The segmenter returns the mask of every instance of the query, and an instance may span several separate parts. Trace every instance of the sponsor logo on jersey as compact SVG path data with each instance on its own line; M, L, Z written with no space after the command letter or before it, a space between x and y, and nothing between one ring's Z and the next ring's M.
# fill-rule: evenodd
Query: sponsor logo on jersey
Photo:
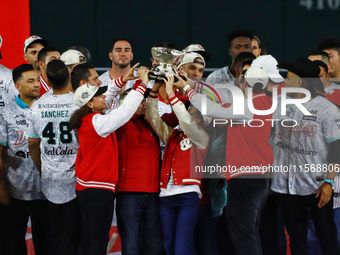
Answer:
M23 114L18 114L13 118L19 118L20 117L24 118L27 117Z
M39 109L44 108L71 108L73 107L73 103L57 104L57 103L55 104L38 104L38 107Z
M59 146L58 147L54 147L51 149L50 149L46 147L44 147L44 153L48 155L72 155L77 153L77 151L75 151L72 149L70 149L67 145L66 148L63 148Z
M4 102L0 102L0 106L5 106Z
M26 130L22 130L24 131L16 131L17 135L16 141L15 142L13 146L15 148L17 148L24 145L28 143L28 137L26 135Z
M317 114L317 110L311 110L311 114Z
M287 134L304 134L309 137L312 136L314 136L317 132L317 125L315 124L311 124L310 121L299 121L294 127L280 126L279 131L276 135L277 137L281 137Z
M17 120L16 123L18 125L27 125L27 121L25 120Z
M21 157L25 158L29 158L30 154L30 152L18 151L17 151L15 155Z
M311 155L315 156L317 153L317 152L313 150L314 151L309 150L301 149L297 147L293 148L290 147L290 145L284 143L280 141L281 142L276 143L276 145L280 147L282 149L289 152L299 154L307 155Z
M303 117L303 121L304 120L316 121L317 119L317 117L315 116L308 116L304 115Z

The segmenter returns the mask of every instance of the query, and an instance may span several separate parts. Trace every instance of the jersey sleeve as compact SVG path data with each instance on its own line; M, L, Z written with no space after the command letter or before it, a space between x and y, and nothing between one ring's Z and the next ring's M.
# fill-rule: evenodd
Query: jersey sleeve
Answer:
M323 116L324 120L323 118L322 126L325 138L328 144L336 140L340 139L340 113L337 107L333 105L332 106L328 108L328 109Z
M31 110L29 116L28 124L28 128L26 134L28 137L33 138L40 138L38 131L38 129L37 125L38 125L36 116L37 116L38 113L33 110Z
M7 134L8 132L6 118L5 119L3 109L0 113L0 145L6 146L8 141L7 140Z

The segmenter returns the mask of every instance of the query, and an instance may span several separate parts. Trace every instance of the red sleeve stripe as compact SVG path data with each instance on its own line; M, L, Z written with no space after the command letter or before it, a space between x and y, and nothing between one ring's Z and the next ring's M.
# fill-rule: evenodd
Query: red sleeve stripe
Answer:
M115 83L117 87L122 88L122 87L124 84L123 80L123 76L122 76L117 79L115 79Z
M151 90L149 93L149 97L154 98L158 98L158 93L156 92Z
M170 98L167 99L170 101L170 102L175 99L177 98L175 94L173 93L170 97Z
M136 91L140 92L143 96L144 94L146 90L147 89L143 86L142 85L138 85L138 88L137 86Z
M179 102L181 102L176 96L173 100L169 100L172 106L173 106Z
M188 94L189 100L192 100L192 96L196 94L197 93L193 90L189 90Z

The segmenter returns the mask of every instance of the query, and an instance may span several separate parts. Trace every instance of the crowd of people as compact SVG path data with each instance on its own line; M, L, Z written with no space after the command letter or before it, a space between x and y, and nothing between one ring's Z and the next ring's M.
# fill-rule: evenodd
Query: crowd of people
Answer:
M340 95L340 41L334 38L323 39L307 56L301 57L290 63L279 63L265 48L259 38L244 30L234 30L228 36L230 64L213 72L204 80L202 74L211 57L200 44L192 44L184 49L178 65L171 69L161 68L163 64L151 58L152 68L131 63L134 57L132 42L127 38L114 38L109 55L113 67L99 76L91 62L91 55L85 47L75 46L62 53L39 36L31 36L24 41L24 58L29 64L22 64L11 70L0 64L0 254L21 255L27 254L25 235L30 217L35 255L91 255L106 254L110 249L109 234L114 213L117 217L117 225L123 254L212 255L228 254L243 255L287 255L286 235L289 237L289 248L292 255L340 254ZM174 43L162 42L154 46L165 48L167 52L178 50ZM278 68L288 71L285 80Z

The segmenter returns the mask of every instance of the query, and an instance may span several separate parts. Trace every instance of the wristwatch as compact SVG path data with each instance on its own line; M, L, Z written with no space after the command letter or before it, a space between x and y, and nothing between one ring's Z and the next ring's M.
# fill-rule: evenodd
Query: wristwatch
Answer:
M329 179L325 179L324 182L328 183L332 186L334 186L335 182L334 180Z

